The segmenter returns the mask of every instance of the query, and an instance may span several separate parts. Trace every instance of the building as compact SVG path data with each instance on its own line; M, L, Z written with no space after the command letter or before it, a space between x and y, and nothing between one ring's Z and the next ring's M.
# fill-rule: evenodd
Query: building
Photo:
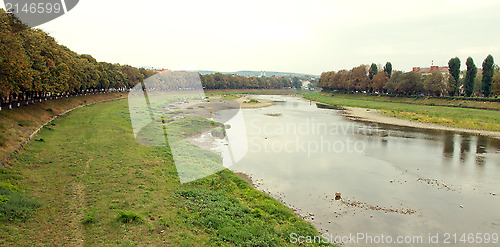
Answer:
M417 67L413 67L413 70L411 71L416 72L421 74L424 76L429 75L435 72L439 72L445 75L448 75L449 73L449 67L447 66L439 67L441 66L437 66L431 65L433 66L425 68Z
M148 69L146 70L152 71L156 73L159 73L171 71L172 70L167 69L163 69L162 67L162 69L158 69L152 68L153 69Z

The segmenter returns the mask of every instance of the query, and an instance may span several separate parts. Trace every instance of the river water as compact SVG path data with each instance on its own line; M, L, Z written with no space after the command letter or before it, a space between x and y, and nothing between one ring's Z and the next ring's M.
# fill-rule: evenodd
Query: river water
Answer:
M244 158L229 169L250 175L258 188L281 200L294 209L328 238L343 242L347 246L368 246L390 240L403 242L393 246L427 246L431 240L438 241L439 246L449 243L454 246L477 246L479 241L485 242L490 239L488 246L497 246L491 243L500 232L500 154L500 141L492 138L444 131L436 131L352 121L343 117L338 110L325 108L299 98L280 96L257 96L257 98L274 100L276 105L255 109L242 109L247 132L248 151ZM472 234L473 238L463 238L464 234ZM334 197L337 192L341 193L341 197Z

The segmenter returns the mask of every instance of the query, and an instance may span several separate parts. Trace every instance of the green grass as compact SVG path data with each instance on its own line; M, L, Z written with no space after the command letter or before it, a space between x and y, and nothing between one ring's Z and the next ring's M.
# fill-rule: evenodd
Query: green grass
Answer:
M348 95L335 95L333 96L321 93L314 93L303 96L307 99L328 104L346 106L367 108L378 109L382 113L386 115L418 122L438 124L445 126L479 130L500 131L500 111L453 107L433 105L423 105L415 103L388 102L384 101L386 99L391 100L391 98L385 97Z
M28 120L20 120L19 122L18 120L18 125L22 127L27 126L29 127L30 126L34 123Z
M456 97L452 99L448 99L432 97L418 96L408 97L400 96L398 97L382 95L380 96L376 96L358 93L359 94L334 94L334 97L349 99L353 99L373 101L387 102L398 103L403 103L420 105L437 106L445 106L463 108L481 109L494 110L500 110L500 102L479 101L482 98L473 98L477 100L468 100L462 97ZM320 94L329 95L326 93L322 93Z
M261 102L255 99L251 99L248 101L244 101L244 103L254 104L259 103Z
M223 99L230 100L239 98L241 97L237 94L224 94L220 97Z
M293 232L303 235L317 235L315 228L293 214L291 210L274 199L252 188L249 183L227 170L187 184L181 184L169 148L162 146L142 146L136 142L132 131L126 99L94 105L78 109L56 120L53 125L43 128L35 137L38 141L29 142L23 151L15 155L8 168L1 171L0 181L11 191L17 191L24 201L36 204L25 203L27 215L21 220L6 220L0 223L0 245L37 246L42 245L59 246L83 244L87 246L120 245L166 246L291 246L289 235ZM193 118L175 120L168 126L179 133L179 138L200 131L210 125L218 125L206 120ZM206 160L217 160L217 156L202 155ZM12 200L12 195L4 193L2 199Z
M23 192L19 190L17 186L12 184L10 180L15 180L21 176L14 171L11 171L7 169L0 169L0 222L15 221L23 221L28 219L32 216L32 211L40 206L40 202L38 200L31 198Z

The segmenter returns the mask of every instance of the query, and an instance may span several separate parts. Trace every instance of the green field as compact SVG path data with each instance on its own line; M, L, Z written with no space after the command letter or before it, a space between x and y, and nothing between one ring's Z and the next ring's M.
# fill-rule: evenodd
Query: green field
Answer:
M0 171L0 245L29 246L49 245L54 246L80 245L95 246L109 245L142 246L284 246L291 245L289 237L292 232L302 235L318 235L316 228L298 217L288 208L273 198L256 190L247 182L228 170L223 171L192 183L181 184L168 147L150 147L137 144L133 135L129 117L127 100L118 100L81 108L59 118L41 130L30 143L9 162L9 167ZM199 120L193 127L198 129L211 122ZM185 133L191 133L191 129L187 129Z
M468 107L477 107L480 105L486 105L491 109L500 109L499 103L467 102L461 102L439 99L423 99L399 98L383 97L360 95L346 95L338 94L333 95L324 93L311 93L304 96L306 99L328 104L335 105L357 107L376 109L385 115L425 123L430 123L453 127L479 130L500 131L500 111L496 110L487 110L481 109L463 108L465 103Z

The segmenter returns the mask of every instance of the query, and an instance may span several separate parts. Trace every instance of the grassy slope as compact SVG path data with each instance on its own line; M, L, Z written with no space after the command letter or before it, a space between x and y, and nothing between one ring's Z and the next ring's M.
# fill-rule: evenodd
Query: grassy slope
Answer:
M404 99L400 102L387 102L395 99L385 97L346 95L338 95L332 96L319 93L305 94L306 99L312 100L328 104L368 108L377 109L386 115L409 120L426 123L432 123L452 127L482 130L496 131L500 131L500 111L463 108L456 107L438 106L441 105L453 105L457 103L451 101L434 99L432 102L419 102L419 100L409 99ZM492 103L488 108L498 109L498 103ZM472 108L476 104L483 104L478 102L468 102ZM436 105L420 105L427 103ZM404 102L406 101L414 101L412 102Z
M76 245L83 243L90 246L114 245L195 246L221 246L244 245L279 246L288 245L287 238L292 231L304 235L316 235L316 231L311 225L294 215L292 211L277 201L254 189L246 182L227 170L195 182L181 185L168 148L141 146L135 142L131 129L126 99L89 106L78 109L60 118L40 132L25 150L15 156L10 167L2 172L10 174L10 182L37 199L43 204L25 221L9 221L0 223L0 244L30 245ZM136 213L140 219L125 224L117 219L120 213L131 218ZM4 181L9 176L1 176Z
M16 149L39 127L54 117L68 110L79 106L102 101L124 97L128 93L107 93L103 94L95 94L83 96L77 96L45 101L41 103L32 104L28 106L24 106L11 110L3 109L0 113L0 161L4 161Z

